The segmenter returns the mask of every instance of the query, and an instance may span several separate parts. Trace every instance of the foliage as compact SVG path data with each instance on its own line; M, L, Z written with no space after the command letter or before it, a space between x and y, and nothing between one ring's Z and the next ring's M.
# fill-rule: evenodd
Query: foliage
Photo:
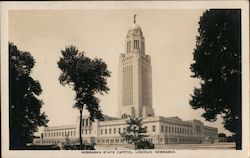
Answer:
M203 108L205 112L201 115L209 121L215 121L218 114L222 114L224 127L230 131L236 134L238 138L236 142L238 150L241 146L241 104L241 14L240 10L216 10L212 9L204 12L199 23L199 35L196 40L196 47L194 50L194 58L195 62L191 65L191 70L193 73L193 77L201 79L201 88L194 88L194 93L191 97L190 104L193 109Z
M147 133L146 127L142 127L142 118L133 118L131 117L130 119L126 120L126 124L129 125L126 127L126 131L125 131L120 135L130 144L134 144L135 148L136 149L140 149L144 147L150 146L152 143L146 140L145 138L149 136L145 134Z
M45 113L41 113L41 109L43 102L37 98L42 92L41 86L38 81L34 80L30 75L31 71L35 64L35 60L34 59L29 52L20 51L13 43L9 43L9 79L10 77L9 84L9 116L10 138L10 149L23 148L28 142L32 142L33 135L37 130L37 126L46 126L48 121L46 117Z
M226 138L227 137L226 134L222 133L220 133L219 132L218 137L225 137Z
M89 112L91 121L94 121L94 119L102 119L102 113L99 106L99 99L94 95L98 93L103 95L103 92L107 93L109 89L107 86L107 78L110 77L110 73L107 69L106 63L101 59L96 58L92 59L88 58L84 53L79 51L76 47L71 45L67 47L61 51L62 56L58 62L58 66L61 71L61 76L60 74L59 80L62 85L68 85L72 87L76 94L75 97L75 103L73 107L78 109L80 113L80 126L79 130L80 138L80 144L82 145L82 114L83 109L86 108Z
M63 146L63 150L95 150L95 144L85 144L81 146L82 145L76 144L66 144Z
M66 135L65 140L66 145L69 145L70 144L70 140L68 135Z

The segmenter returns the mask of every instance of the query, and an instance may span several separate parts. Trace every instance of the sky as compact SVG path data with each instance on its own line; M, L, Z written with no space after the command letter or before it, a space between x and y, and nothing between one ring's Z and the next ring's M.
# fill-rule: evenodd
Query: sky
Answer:
M141 26L145 40L145 53L151 56L152 72L153 106L156 116L161 116L168 117L177 116L184 120L200 119L206 125L217 127L219 131L230 135L230 132L224 130L221 117L219 115L217 121L212 123L206 121L201 116L204 110L193 110L189 104L194 87L199 87L200 80L191 77L190 64L193 63L193 50L195 47L195 39L198 34L198 25L199 19L204 10L183 10L179 9L161 10L99 10L43 10L9 11L9 41L14 43L20 50L30 52L35 59L36 63L31 75L36 80L40 82L43 92L39 97L44 103L42 109L48 116L49 121L48 126L70 125L76 123L76 118L79 114L78 110L73 108L75 92L68 86L62 86L58 80L60 73L57 63L61 55L61 51L67 46L72 45L76 46L80 51L84 51L88 57L92 58L96 57L101 58L107 63L108 68L111 72L111 76L108 80L109 93L99 97L101 101L100 106L104 115L116 116L118 103L118 69L119 55L125 52L125 40L127 32L133 21L133 15L137 14L137 23Z

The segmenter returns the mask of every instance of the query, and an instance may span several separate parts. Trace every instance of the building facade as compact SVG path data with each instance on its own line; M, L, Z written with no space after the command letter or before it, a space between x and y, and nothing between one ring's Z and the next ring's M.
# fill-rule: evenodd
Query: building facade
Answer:
M212 143L218 141L218 129L213 127L205 126L201 121L197 120L184 121L178 117L165 117L155 116L154 110L152 104L152 72L150 56L145 53L145 41L141 27L135 21L128 31L125 42L125 53L120 55L119 59L118 96L118 108L117 117L111 117L104 115L104 120L100 121L98 120L91 122L88 116L83 116L82 132L83 142L87 143L106 144L124 144L128 142L121 137L120 133L124 132L127 126L126 121L130 117L139 117L143 118L142 124L147 130L148 140L152 141L155 144L176 144L205 143ZM45 128L39 139L34 139L34 144L52 144L69 142L73 143L79 141L79 124L80 118L77 117L76 125L49 127Z

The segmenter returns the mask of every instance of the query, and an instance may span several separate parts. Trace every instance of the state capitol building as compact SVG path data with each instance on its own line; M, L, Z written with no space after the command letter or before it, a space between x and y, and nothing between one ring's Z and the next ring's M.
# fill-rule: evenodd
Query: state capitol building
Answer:
M150 56L145 53L145 41L141 27L136 22L134 18L134 22L128 31L126 38L125 49L126 47L125 53L119 55L118 86L118 106L117 117L111 117L104 115L104 120L98 120L91 122L88 116L83 116L82 137L84 143L108 144L121 144L128 143L121 137L120 133L124 132L127 126L126 121L130 117L139 117L143 118L142 124L147 130L148 140L155 144L175 144L208 143L216 142L218 138L218 129L213 127L205 126L200 120L191 120L185 121L177 117L160 117L155 115L152 103L152 75L151 60ZM40 138L33 139L33 144L53 144L66 142L66 138L71 142L76 142L79 138L79 117L77 117L76 125L60 126L50 127L44 128Z

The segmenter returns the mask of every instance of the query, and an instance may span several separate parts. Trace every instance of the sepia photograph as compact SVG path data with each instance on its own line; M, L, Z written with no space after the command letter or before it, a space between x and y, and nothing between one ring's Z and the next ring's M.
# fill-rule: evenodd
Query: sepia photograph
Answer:
M4 157L58 157L110 157L198 157L202 155L216 157L228 156L248 157L249 149L249 19L249 10L247 0L239 3L213 3L183 2L181 6L177 1L172 3L162 2L123 2L50 2L37 4L33 3L2 3L1 19L1 39L1 81L2 132Z

